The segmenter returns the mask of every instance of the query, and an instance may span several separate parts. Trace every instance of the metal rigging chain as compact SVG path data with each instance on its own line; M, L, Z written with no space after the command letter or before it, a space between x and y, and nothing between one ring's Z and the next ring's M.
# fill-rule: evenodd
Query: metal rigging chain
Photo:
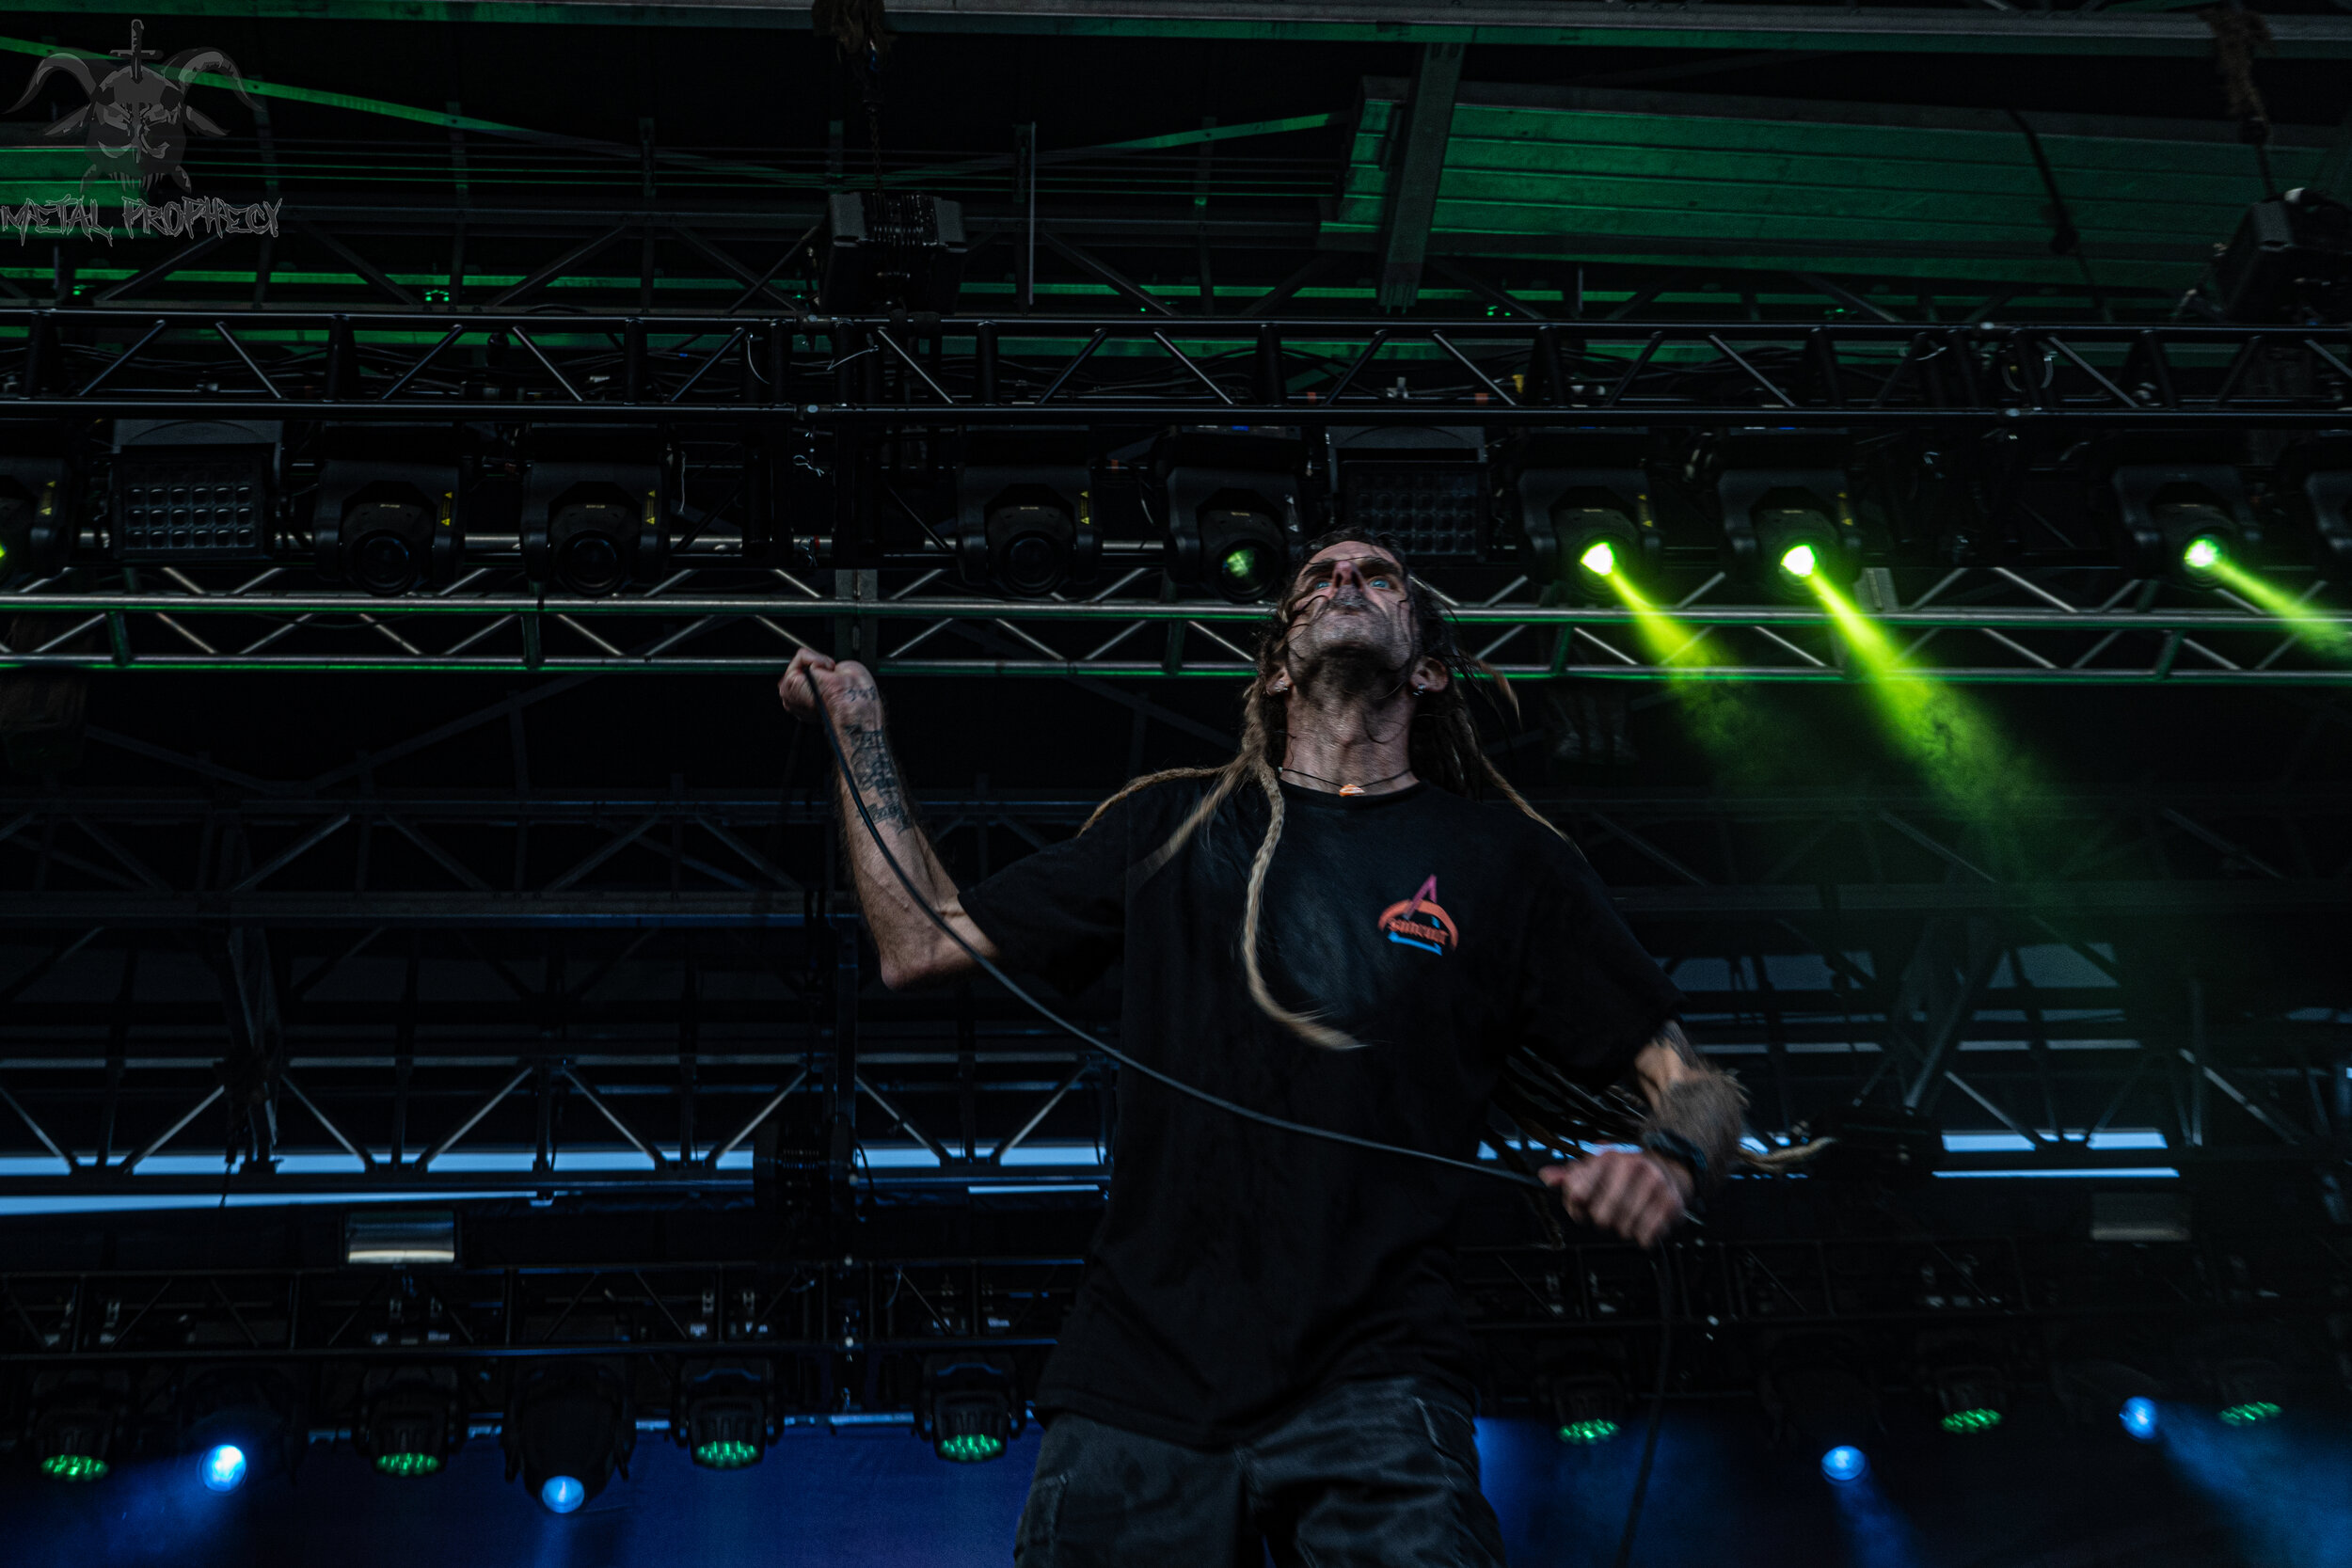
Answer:
M1125 1068L1187 1096L1246 1120L1307 1136L1466 1171L1549 1194L1551 1189L1531 1175L1277 1117L1227 1100L1143 1063L1092 1036L1031 994L965 940L917 888L879 831L851 771L812 671L802 670L846 790L875 847L915 905L984 972L1046 1021Z

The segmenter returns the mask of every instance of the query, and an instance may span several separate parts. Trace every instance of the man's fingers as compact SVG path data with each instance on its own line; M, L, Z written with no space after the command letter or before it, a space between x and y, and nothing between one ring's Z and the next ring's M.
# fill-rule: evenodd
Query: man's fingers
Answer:
M1538 1177L1559 1193L1565 1212L1572 1221L1607 1230L1645 1247L1654 1244L1683 1214L1680 1193L1667 1173L1646 1157L1614 1152L1588 1157L1570 1165L1546 1167Z

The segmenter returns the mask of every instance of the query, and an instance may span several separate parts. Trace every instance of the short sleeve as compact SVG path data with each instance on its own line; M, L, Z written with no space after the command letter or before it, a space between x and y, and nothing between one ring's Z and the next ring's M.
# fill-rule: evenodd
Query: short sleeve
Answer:
M1667 1021L1678 1015L1687 1001L1629 928L1583 856L1563 844L1544 856L1545 881L1534 895L1522 961L1512 1046L1525 1047L1579 1083L1597 1088L1616 1080Z
M1089 828L1073 837L1032 853L961 894L961 907L1014 969L1042 976L1068 995L1083 990L1123 956L1126 919L1126 888L1129 866L1150 851L1134 846L1138 833L1168 814L1152 797L1175 793L1156 788L1117 803Z

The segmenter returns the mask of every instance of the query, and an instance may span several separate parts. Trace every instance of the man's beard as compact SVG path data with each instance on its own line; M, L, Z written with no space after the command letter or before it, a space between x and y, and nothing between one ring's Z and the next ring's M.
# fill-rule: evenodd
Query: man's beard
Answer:
M1411 648L1391 645L1397 628L1382 619L1375 605L1359 591L1340 590L1295 632L1284 660L1300 690L1325 701L1386 696L1400 686L1412 660ZM1359 630L1327 639L1299 633L1310 633L1336 610L1360 610L1361 618L1347 616ZM1337 632L1337 622L1326 631Z

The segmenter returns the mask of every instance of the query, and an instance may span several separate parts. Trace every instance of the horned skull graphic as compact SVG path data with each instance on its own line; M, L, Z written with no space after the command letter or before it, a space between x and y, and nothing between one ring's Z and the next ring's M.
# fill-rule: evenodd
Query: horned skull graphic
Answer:
M143 193L168 178L185 191L193 185L182 164L190 127L209 136L225 136L225 129L188 103L189 78L199 71L226 75L240 101L253 107L234 62L217 49L189 48L154 67L144 63L161 52L142 49L144 23L133 20L130 49L110 52L127 57L127 63L100 78L84 57L62 53L44 57L10 113L25 105L54 71L71 75L84 87L89 103L51 122L43 135L62 138L82 128L91 165L88 174L135 182Z

